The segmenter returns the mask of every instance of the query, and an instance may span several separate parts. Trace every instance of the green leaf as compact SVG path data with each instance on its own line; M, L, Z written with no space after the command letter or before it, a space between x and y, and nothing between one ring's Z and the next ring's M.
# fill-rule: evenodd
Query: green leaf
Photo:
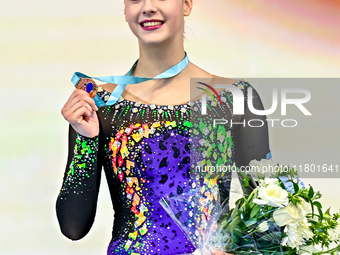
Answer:
M248 187L249 185L250 178L245 178L244 181L244 187Z
M320 207L317 207L320 215L320 220L324 219L323 218L323 213Z
M300 190L299 189L298 183L297 185L294 181L293 184L295 193L296 193Z
M322 209L322 206L318 201L314 201L312 204L317 207L319 214L320 220L323 220L323 213L321 207Z
M222 216L219 222L219 224L223 229L228 223L228 219L227 215L223 215L225 216Z
M245 216L248 216L247 219L249 216L249 212L251 211L250 205L249 204L245 204L244 208L244 212L243 210Z
M247 229L247 225L242 221L240 221L238 225L239 226L241 230L246 230Z
M233 231L233 235L236 235L241 237L243 234L241 229L238 225L236 226L235 227Z
M227 225L227 228L231 230L237 226L237 225L240 221L240 218L238 217L237 217L233 218L233 220L229 223L231 224Z
M322 193L321 195L320 191L317 191L314 195L313 200L316 200L321 198L322 197Z
M312 199L314 195L314 191L311 185L308 193L308 197L311 199Z
M239 237L237 235L233 235L233 239L234 243L238 243L239 241Z
M254 206L250 214L250 218L254 218L254 216L256 216L260 210L261 206L260 208L260 205L256 205L255 208Z
M310 202L312 210L312 217L314 217L314 207L312 202Z
M249 227L255 224L257 221L255 218L253 218L245 222L245 224L248 228Z
M321 203L317 201L314 201L313 204L314 205L321 209L322 207Z

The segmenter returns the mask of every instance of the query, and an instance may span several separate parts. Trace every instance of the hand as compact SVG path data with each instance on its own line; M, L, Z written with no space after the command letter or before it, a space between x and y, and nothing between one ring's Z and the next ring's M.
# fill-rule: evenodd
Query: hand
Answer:
M98 118L96 112L98 109L93 99L89 95L88 93L80 89L75 89L62 109L61 112L64 118L69 122L76 132L84 136L92 138L99 134L99 123Z
M212 251L211 249L211 254L214 255L232 255L234 254L227 253L213 249Z

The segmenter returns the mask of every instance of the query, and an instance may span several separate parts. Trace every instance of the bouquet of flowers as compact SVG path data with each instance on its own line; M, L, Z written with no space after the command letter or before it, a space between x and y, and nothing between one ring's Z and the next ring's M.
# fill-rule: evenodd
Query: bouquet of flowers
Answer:
M197 249L196 254L209 254L212 248L226 252L240 254L299 254L303 255L312 254L339 254L340 248L339 237L336 233L340 213L331 214L329 209L324 212L320 203L321 193L314 191L313 187L306 188L298 177L294 167L275 164L267 160L253 161L249 165L254 167L270 165L278 170L268 177L251 171L249 176L242 172L244 185L248 185L252 177L258 185L247 197L243 197L235 202L235 208L229 210L228 204L219 202L217 179L206 178L202 186L187 193L171 197L167 196L162 199L161 203L168 213L180 227Z

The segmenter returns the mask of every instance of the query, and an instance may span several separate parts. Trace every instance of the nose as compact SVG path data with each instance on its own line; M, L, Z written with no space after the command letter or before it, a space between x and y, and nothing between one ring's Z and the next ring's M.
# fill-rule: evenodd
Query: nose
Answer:
M158 0L154 1L156 0L145 0L144 3L143 10L143 14L147 15L154 14L158 11L157 10L156 3L154 3Z

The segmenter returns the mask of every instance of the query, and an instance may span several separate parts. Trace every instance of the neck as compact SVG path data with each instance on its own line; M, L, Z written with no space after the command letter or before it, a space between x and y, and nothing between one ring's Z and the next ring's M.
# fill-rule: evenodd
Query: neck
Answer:
M159 45L152 45L152 46L139 43L139 53L140 51L138 63L133 73L134 76L145 77L154 77L180 62L185 56L184 48L182 42L180 45L173 43L165 46Z

